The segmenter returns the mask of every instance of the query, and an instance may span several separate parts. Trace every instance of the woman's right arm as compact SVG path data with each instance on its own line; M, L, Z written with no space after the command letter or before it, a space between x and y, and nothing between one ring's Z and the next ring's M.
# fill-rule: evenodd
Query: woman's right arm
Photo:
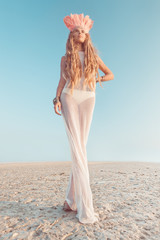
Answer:
M59 97L60 99L61 93L65 85L66 81L63 76L64 69L65 65L65 56L62 56L61 61L60 69L61 67L60 73L61 71L60 76L60 78L56 93L56 97L58 98ZM58 110L61 111L61 103L59 100L58 102L54 104L54 109L56 114L61 115L58 111Z
M65 56L62 56L61 61L61 67L60 65L61 69L60 78L56 93L56 97L60 97L62 91L65 85L66 81L63 76L64 69L65 65Z

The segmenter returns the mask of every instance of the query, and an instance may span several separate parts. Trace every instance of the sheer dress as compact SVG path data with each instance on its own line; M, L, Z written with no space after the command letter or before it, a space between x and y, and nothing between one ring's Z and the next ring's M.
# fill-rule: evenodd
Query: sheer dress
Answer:
M95 105L95 91L92 91L87 85L83 91L82 89L82 85L84 78L83 74L79 85L74 88L72 97L70 93L70 88L68 88L69 80L67 80L60 97L61 105L61 110L70 147L72 163L68 186L65 195L65 199L72 210L77 212L76 216L81 223L93 223L98 221L98 213L94 212L92 193L90 184L87 155L86 148L87 141L92 120L93 113ZM81 62L83 70L84 68L84 52L79 50L79 55Z

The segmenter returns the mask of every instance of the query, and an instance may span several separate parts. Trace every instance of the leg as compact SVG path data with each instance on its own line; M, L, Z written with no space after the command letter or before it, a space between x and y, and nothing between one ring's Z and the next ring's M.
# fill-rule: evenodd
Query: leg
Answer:
M88 98L79 104L79 112L80 126L81 132L80 130L81 138L81 145L84 157L83 162L84 165L87 171L87 172L83 173L86 175L84 179L88 178L88 181L84 180L86 181L82 187L83 189L83 194L81 195L80 202L80 210L77 215L77 216L82 223L92 223L96 221L98 221L98 214L94 212L92 194L90 186L89 176L88 165L87 154L86 147L92 119L95 103L95 97L88 97Z
M74 136L78 134L75 133L78 131L76 124L73 124L77 122L78 125L78 119L76 119L76 118L78 111L77 104L75 100L67 93L64 93L64 91L61 95L61 103L62 105L61 110L64 122L67 135L69 142L72 158L73 160L72 147L72 143L74 140ZM72 168L71 170L69 180L65 196L65 200L69 206L72 211L73 209L73 211L77 209L75 198L75 194L74 181L73 177Z
M86 158L85 159L85 164L87 164L87 156L86 147L89 133L92 120L93 113L95 104L95 97L90 97L83 101L79 106L80 125L81 131L81 142L83 151Z
M76 208L75 196L75 192L74 185L73 176L72 169L70 174L68 186L66 191L65 200L69 206L69 208L74 211L76 211L77 207ZM68 206L66 207L67 209L68 207Z

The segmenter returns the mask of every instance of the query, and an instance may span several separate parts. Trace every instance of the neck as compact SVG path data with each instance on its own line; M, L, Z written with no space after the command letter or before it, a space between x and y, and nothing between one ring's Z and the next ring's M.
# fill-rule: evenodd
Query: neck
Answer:
M83 43L76 43L76 47L77 51L84 51L84 47Z

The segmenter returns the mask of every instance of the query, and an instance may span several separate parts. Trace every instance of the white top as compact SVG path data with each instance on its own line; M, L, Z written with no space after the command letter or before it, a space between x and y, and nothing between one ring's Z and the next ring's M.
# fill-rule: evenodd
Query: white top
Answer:
M79 86L75 86L74 89L76 89L83 90L83 82L85 78L84 77L84 51L80 51L78 52L79 54L80 59L82 66L82 76L79 84L77 85ZM84 91L94 91L90 89L89 86L85 85L84 90ZM66 80L66 84L65 84L64 88L72 88L70 87L72 86L68 87L68 85L70 80L68 80L70 79Z

